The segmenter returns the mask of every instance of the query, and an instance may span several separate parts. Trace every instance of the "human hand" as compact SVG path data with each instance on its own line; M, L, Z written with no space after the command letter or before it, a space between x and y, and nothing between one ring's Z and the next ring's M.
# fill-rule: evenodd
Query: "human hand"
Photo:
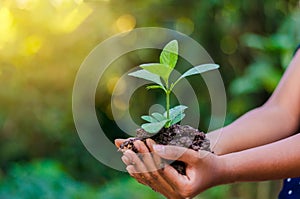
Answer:
M136 178L139 182L151 187L164 195L168 198L190 198L195 196L201 192L215 185L222 184L226 182L225 170L226 166L222 158L206 151L201 151L197 152L192 150L181 147L171 146L154 145L154 141L148 138L147 144L151 152L153 152L151 156L146 145L140 141L134 142L135 146L142 155L141 159L133 152L129 150L125 152L122 158L123 162L127 165L127 170L132 177ZM160 168L161 162L161 158L172 160L179 160L186 163L186 175L179 174L174 168L169 165L165 165L163 169ZM118 141L116 141L117 147L118 145Z
M177 199L183 199L170 184L164 179L162 167L162 161L160 157L153 153L150 153L146 145L142 142L138 140L133 143L139 152L139 155L130 150L126 150L122 156L122 160L127 166L126 168L129 174L137 180L138 182L151 187L155 191L159 192L168 198ZM150 139L147 139L146 142L151 151L153 151L153 147L154 141ZM115 139L115 143L118 148L120 147L122 143L126 141L126 139Z

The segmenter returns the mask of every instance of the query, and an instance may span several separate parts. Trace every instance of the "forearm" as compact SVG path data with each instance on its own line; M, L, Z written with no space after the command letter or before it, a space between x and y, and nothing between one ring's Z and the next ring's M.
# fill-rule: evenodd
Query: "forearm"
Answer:
M271 105L273 106L264 106L253 110L247 113L241 117L231 124L225 127L212 132L207 135L211 142L212 149L216 154L220 155L243 150L254 147L259 146L273 142L282 139L291 135L297 130L297 124L289 113L285 109L278 106Z
M273 94L265 105L246 114L232 124L226 127L208 134L208 138L211 140L213 148L216 154L224 154L258 146L273 142L291 135L296 131L299 125L300 115L300 107L299 103L300 99L300 80L299 76L300 72L300 49L296 54Z
M293 136L274 143L238 152L220 156L221 159L225 165L220 165L225 168L224 172L228 181L227 183L243 181L257 181L268 180L281 179L283 178L300 176L300 134L298 134Z

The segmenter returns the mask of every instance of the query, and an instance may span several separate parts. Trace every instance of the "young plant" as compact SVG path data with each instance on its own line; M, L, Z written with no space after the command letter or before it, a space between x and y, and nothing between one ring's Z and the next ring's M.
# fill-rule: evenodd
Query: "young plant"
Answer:
M177 40L171 40L164 48L160 55L160 63L151 63L139 65L142 69L128 74L134 77L145 79L156 84L147 86L147 89L162 89L166 96L166 110L163 114L155 112L150 115L145 115L140 118L148 122L140 126L149 133L156 133L160 131L163 127L167 128L174 124L178 123L185 117L184 110L189 107L183 105L179 105L175 107L170 109L170 95L173 89L180 80L184 78L189 76L198 74L219 68L219 65L215 64L205 64L197 66L192 68L187 71L182 75L174 82L169 82L169 78L171 73L175 67L178 59L178 44Z

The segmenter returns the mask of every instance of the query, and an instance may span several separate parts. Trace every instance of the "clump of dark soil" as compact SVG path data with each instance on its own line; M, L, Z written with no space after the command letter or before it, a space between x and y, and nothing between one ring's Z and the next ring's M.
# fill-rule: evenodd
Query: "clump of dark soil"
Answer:
M129 149L137 153L138 152L134 145L133 146L134 141L139 140L145 142L146 139L149 138L153 139L157 144L179 146L195 150L195 151L202 150L210 151L210 143L203 132L201 132L197 129L194 128L187 125L181 125L175 124L168 128L164 128L154 135L148 133L142 129L137 129L137 133L136 138L133 138L126 141L120 146L120 150L123 151ZM186 164L180 161L174 161L169 164L172 166L181 174L185 175Z

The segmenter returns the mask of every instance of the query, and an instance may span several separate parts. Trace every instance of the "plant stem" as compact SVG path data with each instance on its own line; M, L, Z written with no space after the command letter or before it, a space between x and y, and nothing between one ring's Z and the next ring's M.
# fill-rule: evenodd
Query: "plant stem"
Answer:
M170 119L170 112L169 114L170 110L169 112L170 106L170 90L167 90L166 95L166 105L167 115L167 119Z
M166 82L166 93L165 91L166 95L166 107L167 115L167 119L170 119L170 115L169 111L170 107L170 95L171 91L169 85L169 79L167 79ZM168 122L167 125L168 127Z

